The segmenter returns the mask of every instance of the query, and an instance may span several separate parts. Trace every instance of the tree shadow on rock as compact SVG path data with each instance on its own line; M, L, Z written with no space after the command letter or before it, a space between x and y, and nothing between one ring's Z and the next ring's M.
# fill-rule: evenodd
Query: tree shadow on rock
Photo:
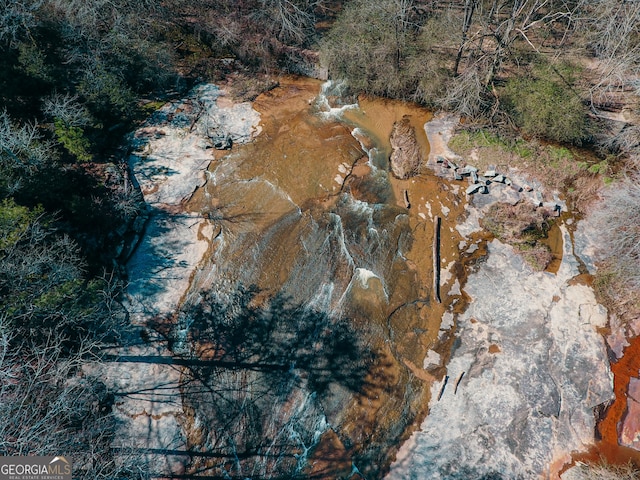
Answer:
M201 302L184 313L188 318L190 338L195 346L198 358L214 360L213 365L219 362L227 368L238 368L277 374L281 372L294 373L307 382L310 389L322 396L333 382L353 392L361 391L375 353L364 344L361 333L356 332L348 319L333 318L326 313L301 305L295 305L284 294L278 294L267 300L257 287L241 288L226 305L206 294ZM206 368L200 372L204 379L208 374Z
M221 301L211 294L205 294L201 302L181 312L181 319L173 332L169 333L171 347L184 369L182 391L185 404L192 413L200 433L200 441L190 449L196 459L191 466L193 472L213 478L302 478L308 457L322 434L328 427L323 402L329 402L336 408L346 408L352 395L367 390L376 353L363 341L363 334L356 331L348 319L336 318L303 305L297 305L281 293L270 297L255 287L239 288L229 300ZM207 452L199 458L197 451Z

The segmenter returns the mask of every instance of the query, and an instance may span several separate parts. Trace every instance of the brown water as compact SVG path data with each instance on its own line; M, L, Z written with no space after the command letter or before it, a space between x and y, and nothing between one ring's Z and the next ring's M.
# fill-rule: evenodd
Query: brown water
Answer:
M541 241L548 246L552 254L552 260L546 268L546 271L556 274L561 266L563 256L564 242L562 231L560 228L559 222L554 222L553 224L547 233L547 237Z
M256 285L265 295L284 294L295 303L323 311L331 318L348 318L374 353L361 391L350 393L336 387L319 400L331 427L320 439L310 458L316 478L333 478L351 471L352 461L369 478L379 478L393 458L395 450L426 411L431 382L440 371L426 371L422 364L429 348L440 350L446 362L449 345L439 343L438 336L442 314L454 303L462 304L462 294L447 295L462 269L457 248L461 239L454 227L464 211L464 201L451 185L426 171L408 181L391 178L386 164L390 150L389 138L394 121L407 117L415 128L426 159L429 147L422 125L432 117L427 110L402 102L362 98L359 109L346 110L342 120L331 118L316 101L322 84L311 79L283 78L279 87L258 97L253 107L261 113L263 133L252 143L219 155L210 168L210 180L192 199L188 208L207 214L220 234L212 241L211 258L198 274L195 284L223 296L244 285ZM432 264L433 216L441 216L441 267L452 272L442 287L442 304L433 300ZM412 207L405 208L405 190Z

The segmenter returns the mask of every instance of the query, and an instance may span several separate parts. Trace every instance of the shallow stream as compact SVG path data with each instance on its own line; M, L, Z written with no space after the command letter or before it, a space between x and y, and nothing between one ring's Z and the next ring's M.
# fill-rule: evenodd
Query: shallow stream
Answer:
M253 143L219 153L209 169L207 183L192 198L187 208L205 215L217 231L207 260L196 276L194 289L213 292L221 304L233 297L235 291L254 285L262 302L277 295L296 305L324 313L328 323L346 320L354 327L371 358L359 389L348 389L338 381L330 382L326 397L319 400L329 425L320 440L317 457L331 445L333 468L358 469L366 475L379 475L416 419L425 416L431 382L443 370L439 362L424 369L428 350L442 348L442 363L446 358L448 336L440 332L441 317L448 306L463 299L457 278L460 271L458 246L463 239L454 227L464 210L464 196L458 195L459 187L453 187L427 170L409 180L397 180L388 173L389 137L394 122L408 116L426 158L429 146L423 127L431 112L408 103L364 98L356 105L335 106L330 84L308 79L287 78L275 89L258 97L253 107L260 112L262 132ZM441 216L441 253L443 269L442 304L434 300L432 251L434 216ZM316 469L328 468L321 458L315 458ZM446 293L457 283L452 296ZM405 205L405 191L411 207Z

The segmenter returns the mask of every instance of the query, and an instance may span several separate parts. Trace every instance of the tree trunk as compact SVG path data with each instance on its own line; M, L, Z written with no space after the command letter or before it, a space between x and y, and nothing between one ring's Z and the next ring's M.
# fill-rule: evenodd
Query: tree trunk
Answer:
M468 34L469 29L472 23L473 15L478 2L478 0L465 0L465 14L462 32L462 37L461 41L456 58L453 74L455 76L457 76L462 55L467 42Z

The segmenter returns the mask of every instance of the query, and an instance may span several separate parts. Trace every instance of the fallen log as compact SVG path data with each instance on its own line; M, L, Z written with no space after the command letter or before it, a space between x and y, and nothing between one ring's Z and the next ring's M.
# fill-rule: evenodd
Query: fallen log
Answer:
M447 374L444 379L443 383L436 401L440 401L440 400L442 397L448 382L449 378L449 377Z
M463 371L459 376L456 383L454 391L454 395L458 394L457 393L458 388L465 374L465 371Z
M434 228L433 251L433 287L434 297L437 302L441 304L440 291L440 232L441 220L439 216L435 216L434 221Z
M404 194L403 194L405 206L405 208L410 209L411 205L409 200L408 191L406 190L404 190Z

